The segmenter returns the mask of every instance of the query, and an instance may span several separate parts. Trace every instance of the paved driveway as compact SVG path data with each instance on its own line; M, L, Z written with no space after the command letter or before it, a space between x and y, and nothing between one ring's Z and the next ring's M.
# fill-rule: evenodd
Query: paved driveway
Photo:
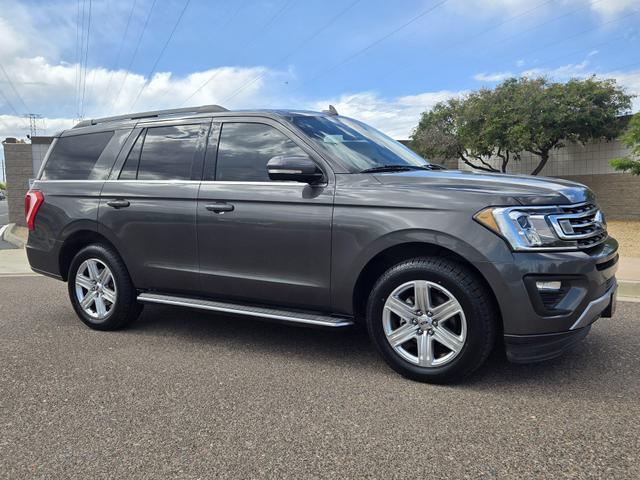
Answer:
M4 200L0 200L0 227L8 223L9 223L8 208L8 202L6 198Z
M1 277L0 282L0 472L1 478L311 478L555 478L640 478L640 303L621 303L615 319L600 321L583 344L556 362L526 366L510 365L497 353L473 379L457 386L432 386L406 381L387 368L360 333L323 332L164 307L147 307L139 322L129 330L112 333L91 332L76 319L67 301L65 284L41 277Z
M2 227L9 222L8 213L8 203L6 199L0 201L0 233L2 232ZM0 250L16 248L11 244L2 240L1 235L0 236Z

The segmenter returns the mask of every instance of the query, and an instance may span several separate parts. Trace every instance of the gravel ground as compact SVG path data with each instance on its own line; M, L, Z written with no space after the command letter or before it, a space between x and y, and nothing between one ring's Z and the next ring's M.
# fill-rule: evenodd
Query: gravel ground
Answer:
M128 330L111 333L90 331L74 315L66 297L66 285L43 277L0 277L0 478L259 478L555 478L640 478L640 323L640 303L620 303L615 319L599 321L585 341L572 352L555 361L526 366L508 364L498 352L470 381L454 386L433 386L411 382L396 375L377 357L365 336L357 332L326 332L157 306L147 308L138 322Z
M640 221L607 221L608 232L615 238L617 239L620 245L620 255L624 257L640 257L640 242L638 242L638 237L640 234Z

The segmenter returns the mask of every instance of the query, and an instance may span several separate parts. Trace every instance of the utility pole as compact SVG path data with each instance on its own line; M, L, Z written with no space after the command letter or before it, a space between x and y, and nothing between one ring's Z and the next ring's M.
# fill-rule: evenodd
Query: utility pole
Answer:
M42 115L40 114L39 114L30 113L26 115L29 119L30 133L30 137L38 136L37 135L38 128L37 124L40 119L42 119Z

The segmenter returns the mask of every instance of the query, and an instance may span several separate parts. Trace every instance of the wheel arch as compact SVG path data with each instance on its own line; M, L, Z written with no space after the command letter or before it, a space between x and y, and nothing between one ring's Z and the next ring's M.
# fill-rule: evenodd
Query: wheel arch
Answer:
M110 248L120 255L116 247L104 236L94 230L84 230L76 230L64 240L58 257L59 269L60 275L64 281L68 281L69 268L72 261L76 254L83 248L92 244L101 244Z
M468 268L485 287L491 298L490 299L500 317L497 322L500 329L502 328L501 308L494 290L485 276L473 263L454 251L440 245L426 242L406 242L391 246L379 252L370 259L361 271L355 283L353 290L353 312L356 320L360 321L364 318L366 310L366 304L370 291L377 280L386 270L399 263L412 258L429 256L449 259Z

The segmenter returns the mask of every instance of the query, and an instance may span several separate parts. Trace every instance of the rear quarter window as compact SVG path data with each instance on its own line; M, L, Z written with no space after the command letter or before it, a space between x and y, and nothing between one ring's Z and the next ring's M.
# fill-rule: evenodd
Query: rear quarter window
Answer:
M114 135L113 131L68 136L58 138L54 144L42 171L41 180L101 180L107 178L111 165L105 168L104 162L99 162L101 155Z

